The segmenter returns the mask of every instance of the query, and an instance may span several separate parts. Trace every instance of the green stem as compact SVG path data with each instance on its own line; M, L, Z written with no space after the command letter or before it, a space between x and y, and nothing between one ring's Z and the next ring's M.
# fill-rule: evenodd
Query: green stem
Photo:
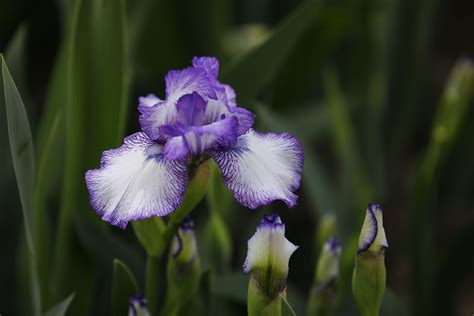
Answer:
M157 315L158 308L159 284L159 279L161 263L161 257L156 257L148 255L146 263L146 271L145 288L146 298L149 310L152 315Z

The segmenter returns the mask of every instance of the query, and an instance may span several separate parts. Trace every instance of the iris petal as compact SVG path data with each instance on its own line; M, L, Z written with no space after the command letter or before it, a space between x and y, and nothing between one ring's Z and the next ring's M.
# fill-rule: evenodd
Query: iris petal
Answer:
M235 144L237 140L237 127L238 125L236 117L231 117L203 126L195 126L189 127L187 132L183 133L183 135L174 137L167 141L165 145L164 154L165 159L171 160L185 158L190 153L194 155L202 154L204 151L221 146L231 146Z
M180 204L184 195L188 178L185 160L168 161L163 159L163 146L152 141L143 133L137 133L125 138L123 145L116 149L105 151L102 156L100 169L90 170L86 173L86 182L90 195L92 206L101 218L124 229L129 221L147 218L154 216L164 216L174 211Z
M217 98L214 84L210 81L206 72L202 69L191 67L180 70L174 70L169 72L165 77L166 85L166 100L157 103L151 107L143 106L139 106L140 116L140 124L142 129L151 139L161 141L165 140L161 132L160 127L164 125L174 124L178 116L178 111L176 105L179 99L185 95L195 92L201 96L211 99Z
M192 62L193 67L198 68L205 70L208 74L214 78L217 78L219 71L219 62L217 58L213 57L193 57Z
M268 204L277 199L282 200L291 208L296 204L297 197L294 193L299 186L303 164L303 153L302 148L298 141L290 134L258 133L251 129L245 134L238 138L236 145L221 151L215 150L210 152L217 164L224 178L225 183L232 192L239 203L250 208L254 208Z
M139 97L139 108L143 107L144 108L148 108L153 106L160 102L162 102L156 95L152 94L148 94L147 96L143 97Z

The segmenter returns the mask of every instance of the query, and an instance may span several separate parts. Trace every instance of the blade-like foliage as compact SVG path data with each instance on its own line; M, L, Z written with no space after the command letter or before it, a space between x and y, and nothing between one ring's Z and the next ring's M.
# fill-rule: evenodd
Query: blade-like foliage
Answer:
M45 312L44 316L62 316L66 315L66 313L73 299L74 299L75 293L73 293L56 305L54 306L46 312Z
M33 240L34 232L32 231L33 227L33 207L35 176L35 168L33 143L27 115L22 99L4 60L3 55L0 55L2 71L3 87L7 118L8 132L13 164L22 207L27 245L30 257L29 268L30 274L32 306L34 315L40 315L40 302L41 298L37 272L35 246Z
M435 204L435 196L437 185L437 178L445 157L452 149L453 144L459 136L458 132L468 109L468 106L473 94L474 82L474 67L470 61L461 60L454 67L446 84L435 120L432 127L430 141L420 163L420 167L415 177L412 199L412 236L411 240L414 275L413 284L416 295L416 312L420 313L429 311L433 294L434 282L433 278L435 269L434 262L435 255L434 242L434 229L433 208Z
M319 7L319 1L315 0L306 1L278 26L274 33L260 46L251 51L233 63L223 70L222 77L223 82L231 84L238 93L239 103L249 105L263 86L267 84L275 76L293 47L297 42L304 30L315 20Z
M65 117L65 158L62 199L57 232L57 242L54 259L54 288L58 293L66 291L68 287L66 267L74 266L71 253L73 244L73 221L76 216L88 216L97 220L89 208L87 194L84 182L84 174L87 169L97 167L101 152L105 149L117 146L123 136L126 119L128 96L128 63L125 28L125 13L124 1L103 0L99 1L83 0L76 3L72 17L66 44L66 74L67 86L66 100L63 104ZM77 291L78 301L85 295L89 296L92 294Z
M125 263L118 259L114 259L113 264L113 273L112 296L112 316L124 316L128 315L128 303L130 296L140 294L140 290L137 282L131 271Z

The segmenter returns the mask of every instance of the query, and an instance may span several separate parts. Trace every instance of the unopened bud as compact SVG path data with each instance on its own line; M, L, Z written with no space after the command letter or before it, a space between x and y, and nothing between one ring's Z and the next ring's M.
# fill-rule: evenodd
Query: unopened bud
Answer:
M374 316L378 315L385 288L386 278L386 273L384 261L384 252L388 245L383 224L382 208L377 204L369 204L363 226L361 231L353 275L353 294L359 310L362 316Z

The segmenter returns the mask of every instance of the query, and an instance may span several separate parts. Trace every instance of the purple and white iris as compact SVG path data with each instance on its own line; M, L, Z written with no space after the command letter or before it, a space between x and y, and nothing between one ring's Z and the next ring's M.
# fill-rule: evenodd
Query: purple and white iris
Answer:
M300 143L290 134L259 133L253 130L254 115L249 111L237 106L235 93L231 86L218 82L219 61L212 57L193 57L192 67L170 71L166 76L166 98L162 100L152 94L139 98L140 124L143 131L126 137L121 147L103 152L100 169L89 170L86 174L86 181L92 206L103 219L124 229L129 221L170 214L181 204L192 167L210 158L215 160L224 178L224 182L241 204L250 208L255 208L279 199L292 208L296 203L297 197L294 193L299 186L303 162L303 152Z

